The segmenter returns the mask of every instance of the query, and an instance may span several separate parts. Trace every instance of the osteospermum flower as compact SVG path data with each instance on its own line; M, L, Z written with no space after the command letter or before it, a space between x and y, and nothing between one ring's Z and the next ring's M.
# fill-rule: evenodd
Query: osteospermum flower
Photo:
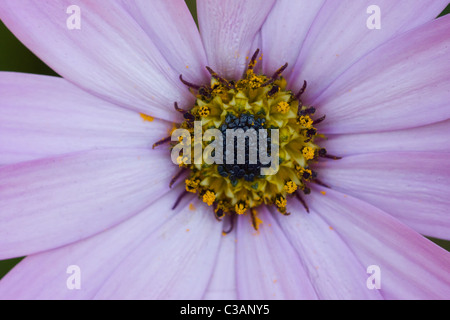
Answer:
M448 1L376 1L382 12L381 30L367 27L369 1L226 1L220 0L198 1L199 31L183 1L49 1L3 0L0 5L0 18L21 41L64 78L11 73L0 73L0 259L28 256L0 282L0 298L81 299L127 298L176 299L323 299L344 298L367 299L450 298L449 254L419 234L449 239L449 119L450 16L434 20ZM280 170L275 175L259 176L263 163L229 166L188 164L190 159L182 154L173 164L167 137L175 129L191 130L194 119L202 122L202 129L279 129ZM67 8L76 4L81 10L80 29L67 29ZM71 287L68 279L73 269L80 273L78 286ZM176 143L188 143L183 137Z

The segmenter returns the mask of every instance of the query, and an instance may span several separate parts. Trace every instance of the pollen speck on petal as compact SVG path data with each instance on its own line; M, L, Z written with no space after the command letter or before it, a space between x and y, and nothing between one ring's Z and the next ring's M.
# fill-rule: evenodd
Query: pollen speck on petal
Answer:
M148 122L152 122L154 121L154 117L141 113L140 115L143 120Z

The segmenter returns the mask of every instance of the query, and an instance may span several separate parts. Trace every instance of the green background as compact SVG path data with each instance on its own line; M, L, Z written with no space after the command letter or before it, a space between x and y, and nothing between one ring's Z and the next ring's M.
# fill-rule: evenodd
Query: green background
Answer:
M37 74L56 75L55 73L42 62L32 53L16 39L0 21L0 39L1 43L0 52L0 71L7 71L24 72ZM22 259L20 259L15 259L0 261L0 279ZM450 241L431 239L436 243L450 252ZM195 0L185 0L191 10L196 20ZM450 4L449 4L441 15L444 15L450 13Z

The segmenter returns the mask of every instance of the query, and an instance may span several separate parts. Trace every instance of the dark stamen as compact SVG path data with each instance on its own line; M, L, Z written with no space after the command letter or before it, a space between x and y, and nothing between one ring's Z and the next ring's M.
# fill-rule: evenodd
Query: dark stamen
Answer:
M172 208L172 210L175 210L176 208L184 197L189 193L188 191L184 190L179 196L176 201Z
M223 232L224 234L228 234L231 233L234 228L235 220L234 222L236 214L234 214L230 216L230 225L229 229L225 231L224 229Z
M311 107L307 108L303 110L299 108L298 115L301 116L312 115L316 112L316 108L314 107Z
M213 70L210 67L206 66L207 71L211 74L211 76L217 80L223 85L229 89L234 89L234 88L230 82L229 82L225 79L221 77Z
M179 107L177 102L175 102L174 105L175 110L183 114L184 119L188 121L188 122L192 122L195 121L195 116L190 113L190 112L180 108Z
M286 63L286 64L279 68L273 75L270 80L269 80L261 85L261 87L264 87L271 84L277 80L280 75L281 77L281 75L288 66L288 63Z
M307 81L305 80L303 85L299 92L295 95L295 98L300 101L302 100L300 99L303 94L306 90L307 86Z
M311 213L310 212L309 208L307 204L298 191L295 194L296 198L301 202L307 212L307 213Z
M185 168L181 168L178 172L172 179L170 182L169 186L171 189L174 184L178 179L185 171L186 170Z
M253 55L248 65L248 69L246 70L253 70L257 62L257 57L260 51L260 49L257 49Z
M322 115L322 117L318 119L313 122L313 125L315 125L319 124L325 120L326 116L325 114L323 117Z
M174 102L174 106L175 110L183 114L185 114L187 112L189 112L180 108L179 107L177 102Z
M271 97L277 93L278 93L280 88L276 85L273 85L272 89L266 94L270 97Z
M217 206L214 202L213 207L214 213L217 221L221 222L223 217L224 217L224 213L222 209L217 209Z
M249 210L251 211L251 216L253 228L257 231L258 231L258 227L256 218L257 214L256 210L254 209Z
M171 136L165 138L161 140L160 140L153 144L152 149L154 149L159 146L163 144L167 143L171 141Z
M341 157L340 157L328 154L326 149L322 148L323 149L320 149L318 154L320 157L334 160L340 160L343 158Z
M182 83L187 86L193 89L198 90L202 87L198 85L196 85L183 79L182 75L181 74L179 78Z

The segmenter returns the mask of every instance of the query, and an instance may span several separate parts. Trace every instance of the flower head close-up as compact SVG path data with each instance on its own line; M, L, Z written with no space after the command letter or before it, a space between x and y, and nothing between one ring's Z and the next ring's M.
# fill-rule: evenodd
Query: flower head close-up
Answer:
M149 299L154 300L302 300L330 299L445 300L450 298L450 253L435 242L450 240L450 15L442 14L449 0L313 0L198 0L187 5L184 0L1 0L0 19L8 30L55 73L51 76L6 69L0 72L0 260L22 258L0 281L0 299L75 300ZM0 52L9 50L4 40Z

